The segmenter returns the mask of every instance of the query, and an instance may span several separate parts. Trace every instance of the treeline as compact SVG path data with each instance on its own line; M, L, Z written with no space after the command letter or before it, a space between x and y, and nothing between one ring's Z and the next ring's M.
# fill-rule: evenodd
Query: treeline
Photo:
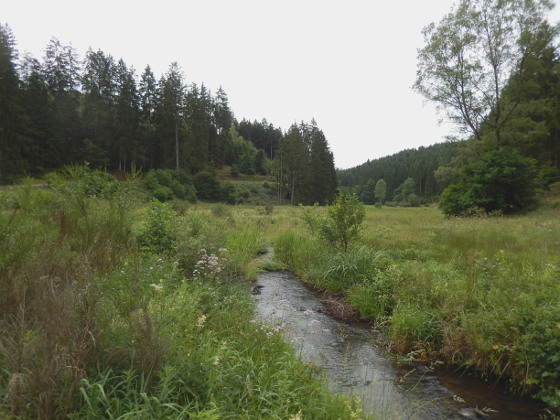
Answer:
M134 68L102 51L89 49L82 61L73 48L53 38L47 45L41 60L29 55L19 57L14 36L7 25L0 25L0 182L9 182L25 174L40 174L69 164L87 162L92 168L104 168L110 171L129 171L134 168L150 169L174 169L193 175L203 171L211 172L226 165L230 166L232 175L257 174L274 176L280 183L278 190L279 199L289 198L293 202L328 202L333 197L334 163L327 141L315 122L295 125L286 133L266 121L237 121L229 105L227 95L221 87L213 94L204 84L188 83L178 63L173 62L158 80L148 64L138 78ZM302 169L303 161L308 168L319 163L326 166L312 174ZM294 147L293 134L301 130L303 147ZM325 179L317 179L316 173L324 174Z
M439 197L440 208L446 215L503 214L529 210L537 206L537 192L560 180L560 62L558 54L558 26L550 26L545 17L554 5L546 0L519 1L515 0L468 1L460 0L440 22L428 25L423 31L425 46L418 50L417 79L414 88L426 98L434 103L450 122L469 137L458 149L457 155L450 164L438 169L438 176L448 186Z
M445 186L435 175L437 169L442 166L448 165L456 154L458 143L446 142L416 149L405 150L393 155L366 162L353 168L337 171L337 177L340 187L349 189L358 194L366 204L373 204L381 201L406 202L410 193L425 201L435 200ZM382 179L386 184L386 190L382 200L375 196L374 187ZM409 192L403 195L402 188Z
M545 17L553 5L545 0L526 1L508 0L471 1L460 0L440 22L427 25L423 31L425 46L418 50L417 77L414 89L435 104L448 121L453 123L466 140L452 144L438 145L413 151L407 151L337 173L341 186L355 189L366 200L371 200L371 193L381 178L387 185L386 199L411 202L401 193L414 185L414 195L430 200L437 198L444 213L451 215L485 213L511 213L536 207L536 192L560 180L560 61L558 51L559 26L550 26Z

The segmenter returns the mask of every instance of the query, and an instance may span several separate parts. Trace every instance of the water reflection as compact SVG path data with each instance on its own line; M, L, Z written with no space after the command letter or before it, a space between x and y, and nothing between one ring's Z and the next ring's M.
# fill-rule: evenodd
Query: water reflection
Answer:
M443 385L434 371L422 365L415 365L397 368L382 346L379 334L365 325L338 322L322 312L322 306L318 296L286 272L269 272L261 275L258 280L257 306L260 316L266 321L280 328L296 349L304 361L320 367L329 379L329 386L334 391L351 396L358 395L363 399L365 412L373 412L379 417L385 419L448 419L485 418L519 420L537 417L533 409L502 413L491 411L493 400L484 397L475 401L475 405L469 406L467 399L457 395L461 387L455 387L453 391ZM452 382L453 375L446 375L448 382ZM513 400L512 396L506 395L509 400ZM483 389L483 395L489 393Z

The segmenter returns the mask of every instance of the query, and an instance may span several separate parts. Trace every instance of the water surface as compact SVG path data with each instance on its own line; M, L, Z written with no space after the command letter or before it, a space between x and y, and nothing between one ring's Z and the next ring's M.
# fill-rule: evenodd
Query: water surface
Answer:
M327 377L332 391L352 396L359 395L367 412L374 412L382 419L419 419L423 420L481 418L488 418L496 420L525 420L538 418L540 406L533 401L511 396L498 387L493 388L479 380L447 372L439 372L420 364L398 366L385 348L380 334L367 325L339 322L324 313L319 296L287 272L267 272L258 277L256 290L257 306L260 318L280 328L305 362L319 366Z

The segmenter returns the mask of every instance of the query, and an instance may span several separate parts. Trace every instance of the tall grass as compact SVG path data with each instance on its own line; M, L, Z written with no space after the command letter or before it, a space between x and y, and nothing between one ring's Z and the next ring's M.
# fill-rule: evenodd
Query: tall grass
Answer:
M560 212L546 207L527 215L511 217L462 219L446 218L436 208L379 208L369 207L360 243L347 255L332 253L295 225L286 228L280 237L281 250L279 258L298 272L308 274L312 283L336 293L345 292L347 300L373 321L388 321L394 350L420 357L436 357L453 364L471 367L482 375L509 377L512 389L534 395L553 406L560 406L560 367L557 356L560 352L560 324L558 248L560 244ZM310 248L321 256L309 255Z
M226 212L192 206L180 215L160 203L145 204L134 201L127 184L120 184L74 167L65 178L53 178L52 188L45 190L29 187L0 193L0 416L4 418L299 418L351 418L354 405L332 395L310 366L303 365L278 333L254 322L254 303L244 283L246 274L255 273L251 260L267 246L271 228L291 221L260 214L255 208L235 208ZM163 227L154 222L163 214L165 218Z

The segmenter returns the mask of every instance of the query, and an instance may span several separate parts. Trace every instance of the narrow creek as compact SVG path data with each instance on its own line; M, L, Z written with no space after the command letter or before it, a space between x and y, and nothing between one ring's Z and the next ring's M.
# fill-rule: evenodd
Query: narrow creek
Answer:
M365 412L374 412L379 419L446 419L489 418L495 420L518 420L537 419L542 408L538 403L507 394L500 386L491 386L479 380L447 372L439 372L421 364L398 366L383 345L380 334L367 325L339 322L323 312L319 295L307 287L287 272L268 272L260 275L254 290L259 316L266 322L278 327L295 348L304 362L319 366L328 378L329 387L335 392L352 396L357 395L362 398Z

